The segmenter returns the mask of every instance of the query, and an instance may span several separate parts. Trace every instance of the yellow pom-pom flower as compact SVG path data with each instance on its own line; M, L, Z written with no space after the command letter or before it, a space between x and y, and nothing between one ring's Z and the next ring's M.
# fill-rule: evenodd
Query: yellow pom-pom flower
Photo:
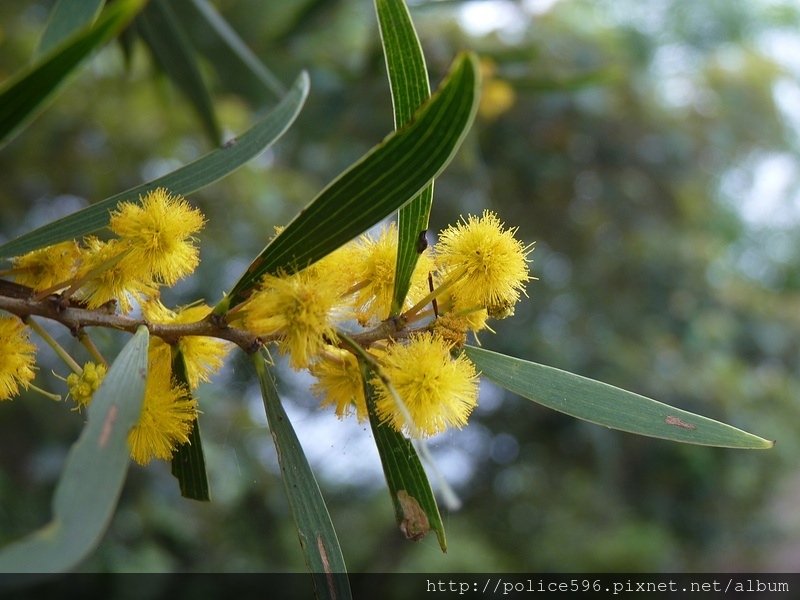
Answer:
M188 442L194 420L197 414L197 405L185 387L173 385L168 364L151 362L146 384L145 395L139 419L128 435L128 441L131 458L140 465L147 465L152 459L169 460L179 445Z
M0 400L7 400L17 395L20 387L27 389L35 376L34 367L36 346L29 340L28 329L20 319L14 316L0 316Z
M326 345L336 339L335 329L332 323L332 312L338 299L336 284L320 270L311 268L294 274L268 275L263 278L259 291L250 298L245 309L244 324L247 329L263 336L280 336L279 348L282 353L289 354L290 364L295 370L307 367Z
M479 107L479 114L484 118L491 121L495 119L512 108L516 100L516 94L514 89L507 81L500 79L491 79L484 82Z
M128 250L127 245L119 240L110 240L106 242L92 236L84 239L86 245L81 267L76 279L83 281L75 296L85 301L89 309L95 309L112 300L116 300L122 312L127 313L132 309L131 298L138 298L155 295L157 287L141 265L124 259Z
M309 372L317 378L317 382L312 386L312 390L321 397L323 406L335 406L335 412L338 417L342 418L354 412L360 422L368 417L364 393L364 386L359 366L357 360L353 354L344 350L331 348L326 352L325 356L309 367Z
M225 358L232 346L231 342L204 336L182 336L177 345L185 361L187 378L191 389L196 389L201 382L207 382L223 366ZM150 300L142 304L143 315L152 323L167 324L193 323L202 320L212 311L206 304L197 304L180 308L176 311L170 310L158 300ZM171 361L171 346L158 337L151 337L149 355L151 361L164 362Z
M363 283L353 296L352 301L359 322L364 325L388 318L393 298L398 244L396 226L392 222L389 227L383 229L376 239L367 234L363 235L354 246L353 262L348 270L352 281ZM429 290L427 280L428 273L434 270L434 264L429 251L425 250L419 257L412 279L406 302L407 307L426 295Z
M37 291L47 290L55 286L66 282L72 278L76 273L81 252L77 242L71 240L43 248L38 249L12 259L14 277L18 283L31 287Z
M68 376L66 381L69 391L69 395L77 405L78 409L88 406L106 374L107 370L106 365L89 362L85 364L81 373L73 373Z
M147 269L154 280L171 286L182 278L192 273L199 263L199 252L193 236L202 229L206 221L200 211L192 207L182 196L170 194L165 188L158 188L149 192L141 199L141 203L124 202L111 215L109 227L123 241L129 246L129 251L122 260Z
M395 396L379 377L375 377L372 382L377 391L376 407L378 416L399 431L404 431L413 436L430 436L441 432L452 426L462 428L477 403L478 389L478 379L475 367L464 355L450 356L450 346L441 337L428 333L413 335L407 344L396 343L389 345L379 358L382 371L405 406L412 423L408 423L403 409Z
M306 270L318 276L324 277L328 282L329 288L335 291L337 297L343 299L353 293L353 288L361 282L354 273L361 253L357 243L353 241L342 246L310 266ZM339 309L343 310L347 307L343 300Z
M488 210L480 217L470 216L465 220L444 230L440 235L437 245L437 264L443 280L455 279L450 291L458 307L487 308L490 316L500 317L507 316L523 291L525 283L530 280L527 257L532 248L526 247L514 237L516 229L505 229L496 215Z

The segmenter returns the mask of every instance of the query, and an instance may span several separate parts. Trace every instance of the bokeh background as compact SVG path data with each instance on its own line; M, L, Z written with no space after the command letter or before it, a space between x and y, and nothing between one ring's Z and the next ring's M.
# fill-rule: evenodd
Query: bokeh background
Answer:
M431 229L438 230L462 216L491 208L527 243L535 242L529 298L481 340L485 347L589 376L735 425L779 442L771 451L748 452L681 445L611 431L562 416L487 384L468 427L439 436L430 443L440 471L460 495L464 507L444 514L450 549L443 555L433 537L410 543L398 532L369 427L322 410L309 390L309 376L281 369L280 385L287 409L314 467L351 571L710 571L797 570L800 566L800 343L800 165L797 158L800 117L800 8L793 1L661 0L492 0L410 2L435 86L458 49L475 49L484 60L484 97L477 123L454 161L437 182ZM280 224L286 224L326 183L392 130L391 104L373 5L367 0L219 0L215 6L279 80L288 86L302 68L310 71L312 92L300 118L276 146L232 175L190 197L208 216L198 273L165 294L166 303L217 302ZM242 358L233 355L221 376L200 390L201 420L213 502L183 500L165 462L131 469L117 513L103 542L81 569L92 571L303 571L303 560L286 502L260 398ZM213 148L190 105L158 69L141 41L131 37L128 45L110 44L87 65L44 114L0 153L0 242L184 164ZM79 434L85 415L33 393L0 405L0 543L6 543L46 523L53 489L69 446ZM0 2L0 81L28 64L52 2ZM238 74L206 69L206 76L227 137L241 132L278 99ZM65 366L44 346L36 384L64 394ZM95 338L111 357L126 337L100 330ZM54 328L59 340L86 358L65 332Z

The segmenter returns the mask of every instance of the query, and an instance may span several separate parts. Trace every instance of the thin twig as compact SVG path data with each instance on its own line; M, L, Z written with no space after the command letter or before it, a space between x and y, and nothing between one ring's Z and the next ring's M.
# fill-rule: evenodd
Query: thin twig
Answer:
M85 347L96 363L101 364L108 367L108 363L102 355L92 339L84 329L81 329L78 333L78 338L82 345Z
M83 372L82 368L56 340L38 323L29 316L25 316L21 319L45 341L66 364L74 372L80 376Z

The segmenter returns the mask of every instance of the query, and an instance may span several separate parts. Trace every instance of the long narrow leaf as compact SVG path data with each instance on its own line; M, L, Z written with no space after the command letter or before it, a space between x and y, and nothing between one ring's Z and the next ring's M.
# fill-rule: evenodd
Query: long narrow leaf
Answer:
M19 541L4 548L0 553L0 572L13 573L47 573L68 571L81 562L99 543L110 521L122 488L129 463L128 433L138 419L144 394L147 364L148 331L143 326L123 349L106 375L88 410L88 421L80 437L70 451L53 499L53 518L47 525Z
M415 111L430 97L430 86L422 49L404 0L375 0L386 64L393 102L395 128L399 128L409 122ZM433 180L417 196L399 210L398 246L392 307L391 312L393 316L400 312L409 289L412 275L420 253L419 242L427 229L433 196Z
M171 473L179 481L179 488L183 497L201 501L210 501L209 488L200 432L198 418L196 417L193 422L188 442L181 444L173 455L171 462ZM172 375L177 382L190 390L184 355L173 345Z
M104 4L104 0L58 0L49 13L48 21L35 53L36 57L40 56L56 46L81 28L90 24L95 20Z
M360 363L364 377L364 389L370 423L394 507L397 522L404 535L409 539L418 540L425 536L431 529L435 531L440 547L444 553L447 548L444 527L438 507L425 471L411 442L388 424L381 422L376 413L374 388L370 382L370 371L366 364Z
M237 87L251 90L256 83L261 90L268 90L272 96L281 97L285 92L282 84L242 40L237 33L207 0L180 0L179 5L187 5L200 17L199 22L200 27L194 27L189 33L198 36L203 35L207 42L206 44L196 44L204 53L214 66L220 77L229 79L233 76L239 76L243 81ZM206 52L207 48L214 48L214 53ZM208 39L214 43L208 45ZM258 100L264 95L259 94Z
M473 120L477 103L478 70L476 58L470 53L463 53L456 59L447 78L438 91L417 113L409 125L391 134L327 186L257 257L233 288L229 296L214 310L219 313L245 300L264 273L275 273L281 270L296 271L320 259L396 210L411 199L446 167L460 145Z
M175 193L187 195L224 177L263 151L279 139L294 121L303 105L308 94L309 82L307 74L303 71L283 100L267 116L242 135L229 141L222 147L214 150L191 163L159 178L117 194L70 215L41 227L0 246L0 257L13 256L62 241L98 231L107 225L110 211L122 200L134 201L147 192L158 187L166 187Z
M95 50L122 30L125 26L143 6L143 0L119 0L112 3L98 21L92 26L79 31L30 67L0 85L0 148L5 144L36 116L38 111L42 110L47 100L51 98L69 75Z
M637 434L681 442L712 446L746 449L770 449L775 443L726 424L676 408L640 395L568 372L475 347L468 346L464 350L484 376L510 391L547 407L596 424Z
M267 369L265 357L259 353L252 355L261 390L271 433L276 449L284 485L307 565L312 574L317 597L343 600L351 597L350 587L345 565L337 537L325 503L298 439L278 396L274 381Z
M221 136L210 93L203 79L195 57L195 52L181 24L165 0L150 0L147 6L137 18L136 23L141 34L162 69L180 90L196 112L213 144L218 144Z

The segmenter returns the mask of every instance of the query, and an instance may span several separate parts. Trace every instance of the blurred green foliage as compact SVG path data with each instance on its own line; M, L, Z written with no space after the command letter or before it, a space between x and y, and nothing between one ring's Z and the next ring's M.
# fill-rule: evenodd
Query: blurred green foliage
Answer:
M797 72L781 60L781 44L796 48L800 11L792 3L662 2L564 0L552 3L420 2L411 7L435 85L458 48L475 48L487 62L488 83L513 100L507 111L480 119L456 160L437 182L431 228L437 230L460 214L492 208L528 242L536 241L530 299L481 341L488 347L599 379L779 440L774 451L754 453L679 445L605 430L553 413L487 385L470 427L435 440L433 452L464 501L462 510L443 514L450 544L445 556L431 537L415 545L399 535L366 424L342 423L318 408L303 378L287 373L280 384L327 501L350 571L424 571L787 570L796 567L800 526L795 515L799 344L797 220L788 198L797 185L797 115L786 108L797 95ZM213 304L274 233L329 180L392 129L391 105L372 5L364 0L270 2L223 0L215 5L280 81L289 83L303 67L311 72L312 90L305 110L280 143L253 163L191 197L210 219L202 237L200 271L165 298L170 305L203 297ZM303 565L256 390L239 358L199 397L212 503L183 500L166 464L132 470L107 539L82 569L118 571L210 571L303 570ZM140 41L132 41L127 54L112 46L96 56L47 111L0 153L0 239L6 239L189 161L211 148L190 104L159 73ZM31 394L2 406L0 430L0 543L6 543L46 522L53 485L85 416ZM47 16L49 2L0 3L0 80L30 60ZM205 69L223 132L240 132L251 119L255 96L238 79ZM478 36L462 25L481 8L514 15L511 26ZM39 379L58 387L56 378L42 362ZM785 177L785 186L759 185L764 177ZM788 175L764 170L778 160Z

